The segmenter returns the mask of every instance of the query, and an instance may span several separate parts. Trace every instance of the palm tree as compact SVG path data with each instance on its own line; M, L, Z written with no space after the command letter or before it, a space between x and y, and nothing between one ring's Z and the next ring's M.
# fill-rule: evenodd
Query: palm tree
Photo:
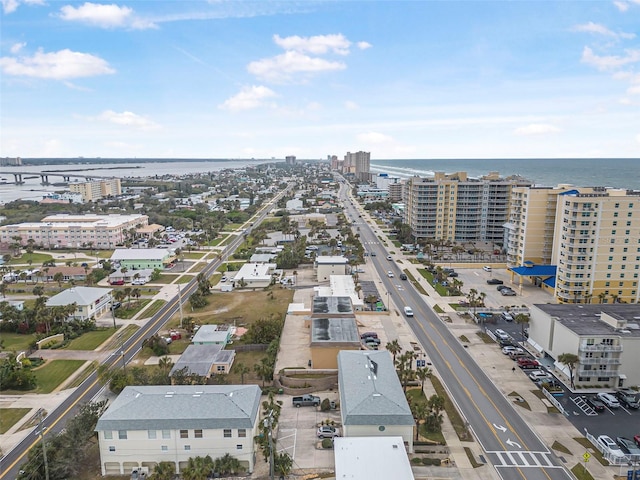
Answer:
M163 372L164 373L168 375L168 374L171 369L173 365L173 361L170 357L165 355L159 359L158 365Z
M53 280L58 283L59 287L61 288L62 283L64 279L64 276L62 272L56 272L53 277Z
M421 381L421 390L424 391L424 383L426 379L430 377L432 372L431 372L430 368L426 367L419 367L421 368L417 368L415 373L417 378Z
M567 366L569 370L570 378L570 384L572 389L575 388L574 381L574 372L575 368L579 361L579 357L575 354L571 353L563 353L558 356L557 361Z
M607 294L604 292L602 292L598 294L598 298L599 298L601 304L604 303L605 303L605 298L606 300Z
M414 418L416 422L416 443L419 439L419 430L421 424L425 423L427 416L428 418L429 410L427 404L423 401L421 401L411 405L411 410Z
M521 334L524 340L524 333L525 325L529 324L530 318L528 315L523 313L520 313L516 315L514 319L516 323L521 325Z
M236 372L240 374L241 378L241 384L244 385L244 375L250 372L250 370L247 366L240 362L236 364L235 368Z
M182 477L186 480L205 480L208 478L214 467L214 463L211 457L208 455L205 457L198 456L189 458L187 466L182 471Z
M125 287L124 290L125 297L127 297L127 306L129 306L132 293L132 288L130 287Z
M390 342L387 343L385 348L388 352L392 354L393 358L393 363L395 366L396 362L396 355L402 352L402 348L399 344L398 340L396 339L395 339Z
M133 288L131 292L131 296L135 298L137 303L141 295L141 290L138 288Z
M175 473L175 468L173 462L164 461L159 463L155 466L153 472L153 476L154 480L173 480Z

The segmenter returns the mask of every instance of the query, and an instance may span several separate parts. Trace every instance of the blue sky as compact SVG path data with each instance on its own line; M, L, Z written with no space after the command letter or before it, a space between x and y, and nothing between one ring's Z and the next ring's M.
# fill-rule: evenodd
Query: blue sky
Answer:
M592 1L463 1L176 1L73 2L42 0L2 0L0 56L0 157L84 157L279 158L292 154L302 159L316 159L361 150L370 151L372 159L439 158L640 157L640 0Z

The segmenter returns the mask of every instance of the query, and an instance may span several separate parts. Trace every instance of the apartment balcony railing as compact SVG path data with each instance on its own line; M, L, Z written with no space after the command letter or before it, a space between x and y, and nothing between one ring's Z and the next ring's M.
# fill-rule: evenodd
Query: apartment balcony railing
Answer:
M595 377L593 376L602 377L612 377L618 376L620 370L601 370L595 369L589 370L579 369L576 376L585 377Z
M620 358L588 358L580 356L578 363L582 365L620 365L621 363Z
M579 345L579 352L622 352L623 348L622 345L610 345L600 343L602 344L596 344L592 345L582 344Z

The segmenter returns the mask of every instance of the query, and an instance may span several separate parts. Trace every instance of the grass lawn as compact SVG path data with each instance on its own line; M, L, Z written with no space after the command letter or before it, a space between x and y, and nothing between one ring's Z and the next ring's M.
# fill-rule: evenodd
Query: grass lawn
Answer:
M39 267L43 263L52 259L53 258L50 254L36 253L25 253L19 257L11 258L8 264L11 265L28 264L31 260L31 268Z
M110 338L109 344L105 347L105 350L112 350L118 348L140 328L135 325L127 325L121 332L117 334Z
M133 300L130 302L124 301L121 307L115 310L116 314L116 319L130 319L152 300L150 299L144 299L140 300Z
M435 289L439 295L444 296L449 296L449 292L447 288L438 283L436 285L434 275L426 269L417 269L420 273Z
M152 283L166 284L170 284L174 282L179 276L178 274L161 274L159 278L156 280L152 280Z
M474 441L473 437L467 428L463 419L457 410L447 393L439 379L432 374L431 381L433 386L436 391L437 395L443 397L445 400L445 410L449 419L453 426L456 433L461 441Z
M206 255L206 252L184 252L180 254L186 259L200 259Z
M188 284L194 277L190 275L183 275L178 279L176 283L179 284ZM193 269L189 272L193 272L195 270Z
M220 243L217 245L221 246L224 246L229 244L237 237L234 235L229 235L225 237L224 237Z
M585 437L574 437L575 441L585 447L586 450L594 457L604 466L608 466L609 462L603 457L601 452Z
M571 470L571 471L575 476L578 480L594 480L594 477L591 475L589 471L585 469L584 465L583 465L579 463L574 466Z
M36 376L38 386L35 393L50 393L85 363L85 360L53 360L51 361L47 361L43 366L33 370L33 371Z
M106 329L100 329L93 331L87 332L79 337L72 340L65 348L72 350L93 350L103 343L117 331L113 328L108 328Z
M0 434L4 434L14 425L28 413L32 409L28 408L0 408Z
M253 384L262 385L262 381L256 374L253 369L253 365L259 364L262 359L266 357L266 351L246 351L244 352L236 352L236 354L234 362L230 372L226 377L230 384L241 384L241 377L238 371L238 365L241 364L246 366L251 370L244 375L244 384Z
M16 351L27 350L30 344L34 342L37 338L32 334L23 334L3 332L2 335L2 339L4 343L4 350L9 351Z
M196 273L202 271L202 270L207 264L203 262L199 262L194 265L189 269L189 273Z

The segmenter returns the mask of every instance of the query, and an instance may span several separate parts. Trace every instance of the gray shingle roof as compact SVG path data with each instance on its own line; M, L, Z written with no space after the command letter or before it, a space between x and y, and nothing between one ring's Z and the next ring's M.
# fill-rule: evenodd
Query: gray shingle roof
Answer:
M75 303L79 306L83 306L92 304L113 290L109 288L101 288L76 286L63 291L47 300L46 305L49 306L55 306L68 305Z
M233 357L234 351L230 350L222 350L222 345L218 344L206 344L202 345L189 345L174 365L169 374L170 377L176 372L186 367L191 374L195 374L201 376L206 376L210 373L211 369L214 364L227 363L231 361Z
M391 356L387 351L353 351L341 350L338 355L339 386L343 423L347 425L414 425L413 417L393 364Z
M193 429L252 428L256 421L260 404L261 391L257 385L188 385L183 386L127 386L97 422L96 431L167 429Z

